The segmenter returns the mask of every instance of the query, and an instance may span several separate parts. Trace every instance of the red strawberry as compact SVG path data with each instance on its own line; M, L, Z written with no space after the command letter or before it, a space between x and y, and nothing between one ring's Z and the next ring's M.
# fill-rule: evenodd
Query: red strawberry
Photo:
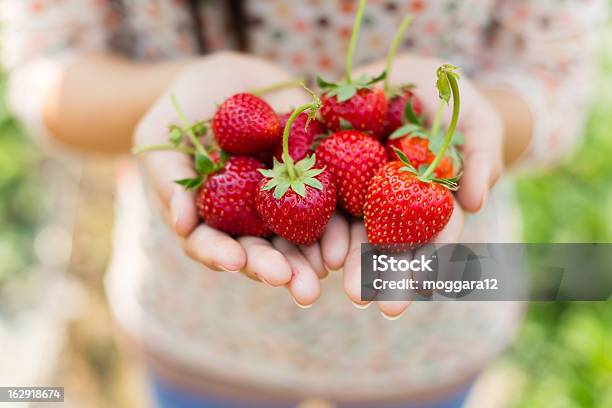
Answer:
M427 139L409 135L396 139L389 139L386 145L388 156L391 161L399 159L393 148L400 150L406 155L411 165L418 169L423 166L428 166L434 161L435 157L434 153L429 148L429 140ZM438 178L452 178L454 175L454 167L452 159L448 156L445 156L435 170L435 176Z
M296 244L303 245L311 245L323 234L325 227L336 208L337 192L330 173L324 168L319 169L313 168L316 162L315 155L307 157L296 163L289 153L290 132L296 120L302 112L309 111L311 119L315 115L320 106L320 99L313 94L313 102L298 107L288 120L283 131L283 163L275 159L273 169L259 171L267 178L260 182L257 198L257 210L270 229L280 236Z
M400 161L387 163L370 182L364 209L364 220L369 242L375 245L420 244L431 241L446 225L450 219L454 208L453 195L445 186L437 183L419 181L418 176L405 169L405 164Z
M229 159L222 170L208 176L198 194L196 203L200 214L205 223L212 227L236 236L259 236L264 237L270 235L270 231L257 213L255 199L259 182L264 178L258 170L265 168L262 163L253 158L241 156L236 156Z
M336 203L336 188L328 171L323 171L313 179L320 182L314 187L309 184L301 184L305 189L301 192L290 188L277 199L277 191L265 188L271 181L267 179L261 181L256 199L258 212L273 232L289 241L299 245L312 245L323 233L325 228L335 209Z
M264 151L273 147L280 139L280 124L277 116L273 109L262 99L252 94L242 93L233 96L226 100L218 109L213 118L212 125L216 140L220 147L227 152L234 154L252 154Z
M321 166L325 166L334 177L337 185L339 205L352 215L357 216L363 215L363 207L369 181L377 171L387 160L385 149L376 139L356 130L347 130L338 132L325 139L316 150L317 159Z
M296 161L300 161L308 155L312 153L312 146L317 136L324 133L324 129L318 120L314 119L308 123L309 117L308 113L301 113L296 119L291 127L289 139L289 155ZM274 150L274 155L278 160L282 160L282 156L283 150L282 143L279 142ZM284 129L292 113L288 113L279 116L281 129Z
M370 89L366 88L360 88L350 99L344 100L335 95L324 95L322 99L323 103L321 111L322 120L328 130L335 131L342 130L343 120L354 129L367 133L378 139L382 139L384 135L388 112L388 104L383 91L377 88Z
M273 149L270 149L265 151L252 154L249 156L258 160L263 163L266 167L267 168L271 167L273 163Z
M392 97L388 103L389 107L388 112L386 128L386 134L389 135L405 124L406 105L410 103L412 108L412 112L417 118L423 116L423 105L421 99L416 96L411 90L410 88L403 88L399 94Z

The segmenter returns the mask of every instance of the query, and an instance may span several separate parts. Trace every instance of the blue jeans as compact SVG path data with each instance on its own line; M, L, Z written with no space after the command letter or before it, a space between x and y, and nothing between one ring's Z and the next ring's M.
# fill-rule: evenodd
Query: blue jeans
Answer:
M152 386L154 403L156 408L291 408L295 406L284 406L256 405L244 403L238 403L217 398L203 396L199 394L190 393L179 389L155 376L152 376L150 381ZM470 387L466 387L465 389L454 395L447 397L445 400L422 405L405 404L397 405L372 405L378 408L461 408L464 404L470 391ZM359 408L368 408L364 405L359 405Z

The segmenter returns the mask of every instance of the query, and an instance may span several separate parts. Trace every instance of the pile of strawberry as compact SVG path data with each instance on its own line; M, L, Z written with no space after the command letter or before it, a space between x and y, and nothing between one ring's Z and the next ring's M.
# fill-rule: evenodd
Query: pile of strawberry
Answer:
M318 79L321 96L311 91L312 101L288 113L278 113L256 93L241 93L224 100L211 120L170 126L169 146L193 156L197 177L176 182L189 189L198 190L197 205L201 218L206 224L235 236L244 235L266 237L276 234L296 244L309 246L319 239L334 211L339 208L354 217L363 217L369 240L372 244L387 246L395 244L419 244L431 241L447 224L453 211L454 203L452 191L456 190L461 163L453 138L459 114L459 94L456 67L444 65L437 70L437 85L442 105L431 122L425 119L422 104L411 86L390 87L388 77L397 46L410 21L406 20L398 32L389 54L387 70L376 78L351 78L352 58L366 0L361 0L347 59L347 73L344 81L337 84ZM445 133L439 128L443 109L453 99L453 117ZM210 131L215 142L206 147L202 141ZM184 117L174 99L179 116Z

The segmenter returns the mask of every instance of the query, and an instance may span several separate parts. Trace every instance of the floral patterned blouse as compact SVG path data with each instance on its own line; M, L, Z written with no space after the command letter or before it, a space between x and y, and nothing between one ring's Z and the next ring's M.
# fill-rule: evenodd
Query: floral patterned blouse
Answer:
M201 369L222 379L258 386L323 395L377 398L411 394L463 381L481 368L509 344L520 320L520 307L511 303L415 303L399 321L383 320L373 307L364 311L354 309L343 292L340 273L323 280L323 297L309 310L297 309L286 293L232 275L210 272L188 260L154 210L147 207L148 189L132 166L123 166L119 180L115 251L106 284L111 304L119 320L157 352L191 368ZM369 0L356 65L384 57L395 28L408 12L416 17L402 48L407 51L440 57L461 66L477 82L514 89L529 103L536 127L527 159L539 165L556 159L575 145L588 100L592 75L595 28L606 18L606 0ZM195 54L201 42L208 52L234 47L234 36L226 30L232 26L224 1L200 1L198 8L201 38L196 39L193 19L185 0L2 0L2 54L11 75L10 104L34 134L45 134L40 117L45 93L69 55L82 52L108 50L141 60L160 60ZM315 72L331 77L341 73L357 0L246 0L245 5L246 35L251 53L271 58L295 72L309 75ZM502 242L516 239L512 232L516 222L507 209L512 201L503 181L491 195L487 209L468 221L463 238L469 242Z

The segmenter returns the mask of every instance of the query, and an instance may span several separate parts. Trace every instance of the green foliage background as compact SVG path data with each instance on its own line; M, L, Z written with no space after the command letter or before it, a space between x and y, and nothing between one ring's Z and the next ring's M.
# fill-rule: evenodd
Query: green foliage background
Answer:
M39 171L42 160L40 153L24 136L14 118L9 114L3 97L5 85L4 76L0 74L0 287L8 279L24 271L34 260L33 240L42 212L42 182Z
M557 408L586 407L604 408L612 407L612 301L587 303L553 303L531 304L523 331L509 358L525 377L525 389L513 403L513 407L553 407ZM530 242L612 242L612 90L612 30L608 31L602 59L602 75L598 83L599 95L586 129L585 144L563 167L544 173L531 175L517 182L524 219L525 241ZM15 277L34 261L33 241L41 212L41 195L44 190L44 183L39 173L42 161L40 153L25 138L0 97L0 284ZM4 83L0 77L0 96L3 95Z
M583 407L604 408L612 407L612 300L607 302L571 303L534 303L530 305L527 319L518 342L511 355L512 361L525 375L526 390L514 402L515 408L547 407L564 408ZM564 166L545 173L530 176L519 181L518 190L523 213L523 227L526 242L612 242L612 122L612 24L609 24L602 49L601 75L597 87L599 93L585 131L585 144Z

